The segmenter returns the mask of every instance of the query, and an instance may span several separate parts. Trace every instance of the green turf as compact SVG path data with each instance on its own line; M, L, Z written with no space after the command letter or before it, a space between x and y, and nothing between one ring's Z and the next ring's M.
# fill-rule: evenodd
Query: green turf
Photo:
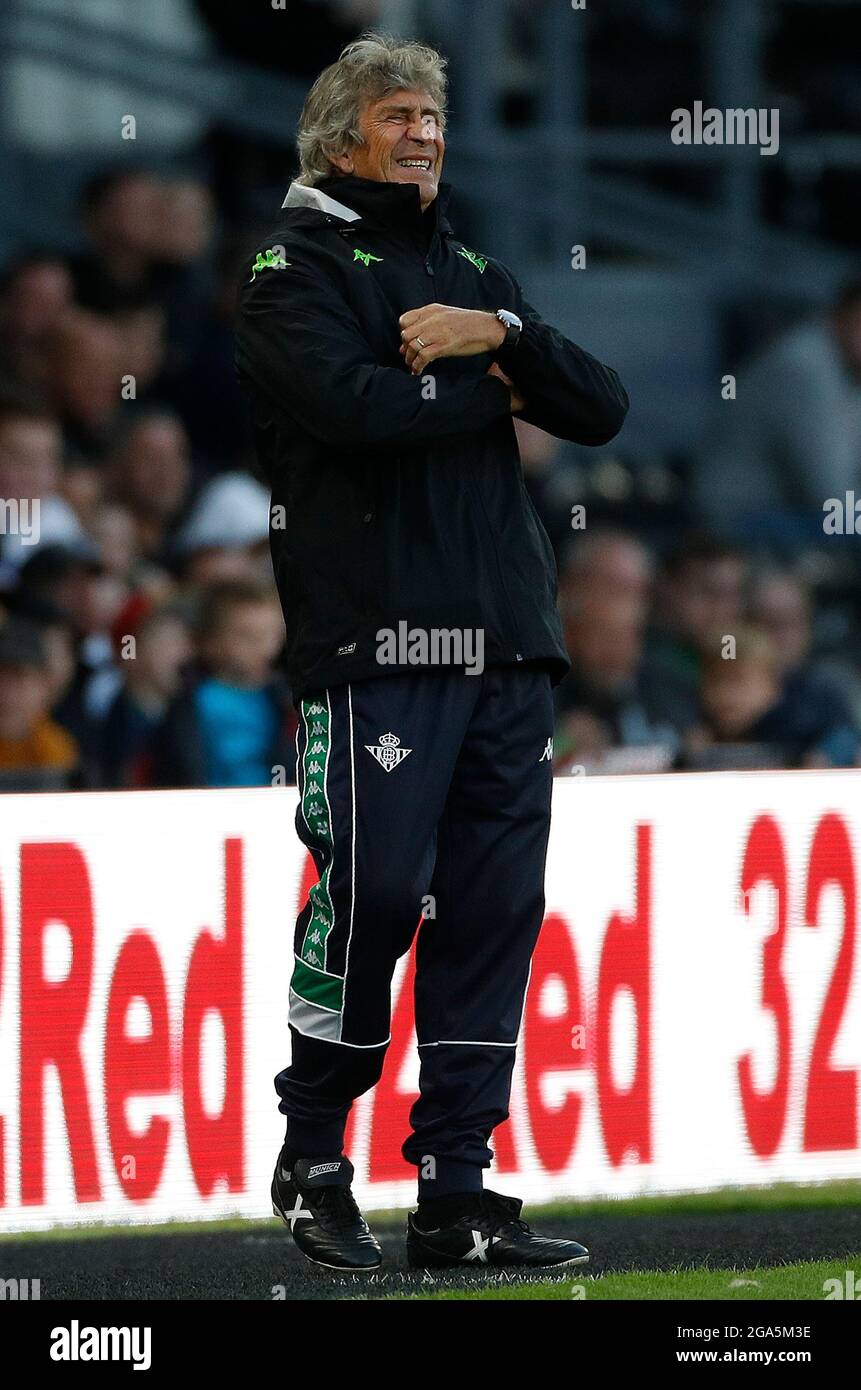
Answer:
M507 1284L503 1281L479 1290L450 1289L394 1297L423 1300L491 1300L592 1301L641 1300L798 1301L823 1301L825 1280L837 1279L843 1288L847 1268L861 1273L860 1253L837 1261L817 1261L748 1270L690 1270L675 1272L636 1272L595 1277L575 1274L568 1278L542 1282Z
M0 1263L4 1277L40 1278L43 1299L198 1300L271 1300L274 1296L293 1301L411 1298L551 1300L621 1300L822 1301L824 1280L853 1271L861 1289L861 1183L841 1183L763 1188L535 1207L527 1204L527 1217L538 1230L583 1241L593 1253L591 1263L581 1271L521 1273L474 1266L425 1274L407 1267L403 1213L369 1213L385 1257L378 1276L344 1276L309 1266L275 1219L123 1226L91 1225L0 1236Z

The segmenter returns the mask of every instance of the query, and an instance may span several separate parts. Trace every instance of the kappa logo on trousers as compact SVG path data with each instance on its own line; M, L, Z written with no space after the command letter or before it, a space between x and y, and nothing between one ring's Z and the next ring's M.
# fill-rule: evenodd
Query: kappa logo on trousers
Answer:
M364 745L387 774L392 771L414 750L400 747L400 738L391 732L379 735L379 745Z

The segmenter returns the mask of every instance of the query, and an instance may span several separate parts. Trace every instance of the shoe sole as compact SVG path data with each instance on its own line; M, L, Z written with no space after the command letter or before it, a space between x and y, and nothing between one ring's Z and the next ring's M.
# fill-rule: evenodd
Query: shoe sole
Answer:
M299 1247L294 1238L294 1244L299 1252L311 1265L341 1273L366 1274L371 1274L380 1269L382 1262L382 1256L375 1265L363 1266L354 1266L350 1265L340 1266L329 1264L313 1257ZM277 1217L286 1228L291 1224L273 1202L272 1209L273 1215Z
M550 1270L589 1264L590 1254L571 1258L564 1261L557 1261L545 1264L505 1263L476 1262L464 1259L446 1259L437 1257L432 1260L412 1256L408 1251L408 1264L410 1268L431 1270L436 1269L470 1268L490 1272L501 1269L518 1270Z

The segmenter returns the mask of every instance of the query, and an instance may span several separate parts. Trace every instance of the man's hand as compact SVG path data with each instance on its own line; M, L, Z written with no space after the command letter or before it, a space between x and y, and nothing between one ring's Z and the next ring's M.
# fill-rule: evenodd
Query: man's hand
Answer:
M515 414L522 411L526 405L525 399L513 382L501 369L495 361L489 366L487 374L496 376L502 380L509 388L511 399L511 413Z
M413 374L421 374L428 364L438 358L475 355L496 350L501 346L506 334L505 326L490 311L472 310L438 304L430 304L418 309L409 311L399 319L402 342L400 351Z

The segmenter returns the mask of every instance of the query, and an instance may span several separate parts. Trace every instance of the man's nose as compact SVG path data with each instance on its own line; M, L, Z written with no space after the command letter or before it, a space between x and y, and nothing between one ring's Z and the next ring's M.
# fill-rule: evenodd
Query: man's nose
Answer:
M434 136L425 122L419 120L411 124L407 131L407 138L417 143L426 144L434 144Z

